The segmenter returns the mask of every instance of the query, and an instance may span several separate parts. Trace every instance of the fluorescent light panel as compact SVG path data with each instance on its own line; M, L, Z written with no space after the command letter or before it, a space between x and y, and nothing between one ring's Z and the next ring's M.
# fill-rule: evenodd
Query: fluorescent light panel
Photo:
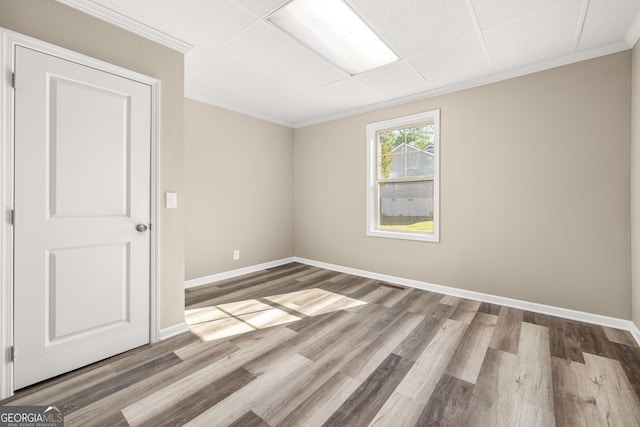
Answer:
M293 0L270 16L268 20L329 60L350 74L354 75L398 60L398 57L363 21L343 0Z

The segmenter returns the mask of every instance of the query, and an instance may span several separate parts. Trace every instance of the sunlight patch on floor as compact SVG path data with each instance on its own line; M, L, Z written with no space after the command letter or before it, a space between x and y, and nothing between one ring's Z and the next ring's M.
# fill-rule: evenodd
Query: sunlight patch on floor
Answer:
M365 302L332 292L317 288L313 288L264 298L276 303L308 316L318 315L349 308L355 307L366 304Z
M359 306L366 304L365 302L332 292L317 288L309 289L255 299L251 299L186 310L185 318L192 332L205 341L210 341L229 337L273 326L293 323L305 317L323 314Z

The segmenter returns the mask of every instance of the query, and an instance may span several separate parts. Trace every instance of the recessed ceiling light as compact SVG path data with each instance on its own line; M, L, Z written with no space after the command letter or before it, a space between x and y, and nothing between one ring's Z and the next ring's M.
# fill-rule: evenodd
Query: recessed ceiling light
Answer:
M341 68L350 74L354 75L398 60L398 56L381 40L343 0L292 0L270 16L268 20Z

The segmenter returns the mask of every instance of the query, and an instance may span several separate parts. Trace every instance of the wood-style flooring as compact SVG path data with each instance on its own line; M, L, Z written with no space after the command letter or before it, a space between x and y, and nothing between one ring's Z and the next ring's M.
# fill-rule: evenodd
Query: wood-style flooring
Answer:
M186 291L186 317L192 332L139 348L18 392L0 405L57 405L64 408L66 426L393 426L640 426L640 349L628 332L420 290L406 289L382 282L294 263Z

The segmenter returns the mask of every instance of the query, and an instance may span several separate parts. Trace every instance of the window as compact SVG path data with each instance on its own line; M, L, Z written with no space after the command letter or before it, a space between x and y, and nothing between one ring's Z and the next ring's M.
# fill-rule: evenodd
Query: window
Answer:
M368 185L367 198L367 235L372 236L439 242L439 109L427 112L374 123L367 125Z

